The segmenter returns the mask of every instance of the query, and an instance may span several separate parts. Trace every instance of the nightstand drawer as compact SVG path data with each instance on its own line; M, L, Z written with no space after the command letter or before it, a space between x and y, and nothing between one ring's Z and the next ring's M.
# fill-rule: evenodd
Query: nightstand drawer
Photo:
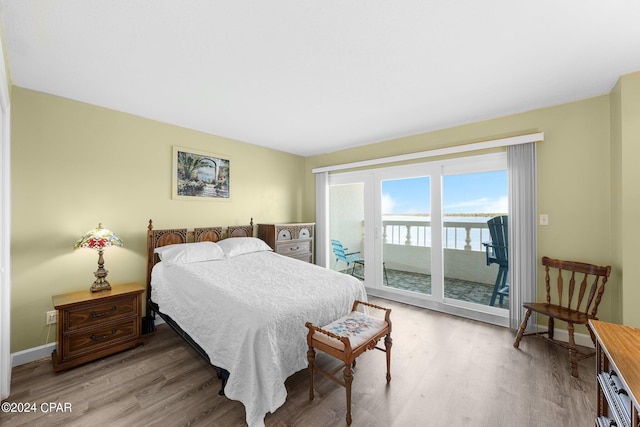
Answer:
M57 349L52 352L53 367L56 372L74 367L142 344L144 339L141 333L142 314L142 301L145 288L135 283L112 286L112 290L94 293L87 290L52 296L54 307L58 310Z
M290 256L297 256L305 254L312 254L312 241L297 241L299 242L285 243L276 243L276 253L283 255Z
M74 357L84 353L97 351L131 339L138 338L140 331L139 318L135 317L118 323L92 328L89 330L70 333L63 337L64 344L63 345L64 351L63 358Z
M65 331L70 331L106 322L126 316L137 315L138 305L138 295L130 295L106 301L98 304L94 303L67 309L68 315L63 317L68 324L63 325Z

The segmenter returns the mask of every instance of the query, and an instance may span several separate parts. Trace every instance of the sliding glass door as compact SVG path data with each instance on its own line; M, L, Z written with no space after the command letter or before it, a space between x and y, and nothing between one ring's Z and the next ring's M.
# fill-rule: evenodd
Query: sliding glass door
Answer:
M497 246L499 242L494 242L487 222L494 217L507 217L508 201L507 175L506 170L484 172L454 174L443 176L443 235L444 293L445 297L462 303L475 304L486 307L496 307L504 310L509 308L508 285L506 278L507 269L500 265L494 254L503 255L506 264L507 245ZM500 229L501 235L508 237L507 229Z
M499 266L487 264L484 242L491 240L486 219L498 215L506 215L506 153L499 153L468 158L391 167L362 171L331 174L329 178L329 227L331 240L339 240L347 257L344 262L339 259L341 255L333 251L330 265L335 269L361 278L370 294L493 323L504 324L508 314L508 290L504 293L502 301L491 307L489 301Z

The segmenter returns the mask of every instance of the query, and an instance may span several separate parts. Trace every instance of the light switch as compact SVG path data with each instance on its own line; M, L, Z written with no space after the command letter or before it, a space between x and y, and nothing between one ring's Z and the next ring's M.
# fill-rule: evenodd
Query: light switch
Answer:
M540 214L539 219L539 224L543 226L549 225L549 218L548 214Z

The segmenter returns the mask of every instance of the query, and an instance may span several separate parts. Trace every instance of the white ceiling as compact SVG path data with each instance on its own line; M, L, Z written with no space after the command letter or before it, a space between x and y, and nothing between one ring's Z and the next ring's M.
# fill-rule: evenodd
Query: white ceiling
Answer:
M0 10L12 84L302 156L318 154L496 117L603 94L611 90L619 76L640 69L640 0L549 0L527 1L501 0L226 0L0 0Z

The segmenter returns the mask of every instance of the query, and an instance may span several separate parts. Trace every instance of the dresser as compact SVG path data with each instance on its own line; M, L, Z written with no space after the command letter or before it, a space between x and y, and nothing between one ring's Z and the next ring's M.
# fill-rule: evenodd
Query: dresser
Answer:
M598 321L590 320L590 325L596 337L597 379L597 411L596 426L639 427L640 423L639 413L640 407L638 399L640 395L640 329Z
M57 337L57 349L52 352L53 367L56 372L74 367L123 350L142 344L143 340L141 329L142 297L144 286L134 283L112 286L112 290L93 293L88 290L53 296L53 305L58 312Z
M314 263L314 233L315 223L283 223L279 224L258 224L258 237L266 242L276 253L305 261L310 263Z

